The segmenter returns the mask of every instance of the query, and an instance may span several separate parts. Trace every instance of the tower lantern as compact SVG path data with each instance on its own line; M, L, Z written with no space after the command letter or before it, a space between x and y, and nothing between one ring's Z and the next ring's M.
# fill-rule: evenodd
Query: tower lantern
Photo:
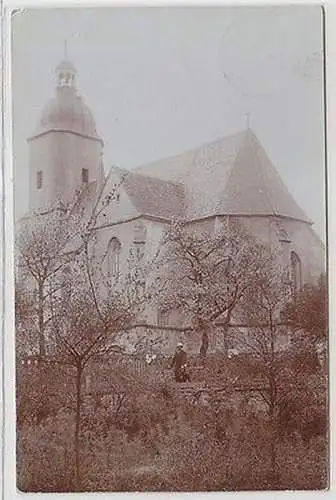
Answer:
M76 69L72 63L72 62L68 60L67 51L67 43L65 40L64 45L64 59L56 68L57 87L68 87L75 88Z

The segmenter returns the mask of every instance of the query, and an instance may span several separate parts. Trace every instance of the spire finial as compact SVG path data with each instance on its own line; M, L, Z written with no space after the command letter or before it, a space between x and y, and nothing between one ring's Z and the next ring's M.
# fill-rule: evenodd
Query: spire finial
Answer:
M245 114L246 124L246 129L249 129L250 127L250 120L251 116L250 112L246 112Z
M56 67L57 87L68 87L75 88L75 80L76 70L72 62L68 60L68 48L67 41L66 38L63 42L64 54L63 59L59 65Z

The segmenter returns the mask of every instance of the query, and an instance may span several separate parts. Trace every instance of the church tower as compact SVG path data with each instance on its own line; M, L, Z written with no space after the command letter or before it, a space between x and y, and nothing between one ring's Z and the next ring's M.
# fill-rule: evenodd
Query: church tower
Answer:
M43 110L35 134L28 139L30 156L29 201L29 207L30 211L53 206L59 201L68 202L73 199L74 193L94 181L98 186L102 181L104 175L102 158L103 152L103 142L97 132L94 117L76 90L76 70L74 66L69 60L65 59L56 67L56 95L46 105Z

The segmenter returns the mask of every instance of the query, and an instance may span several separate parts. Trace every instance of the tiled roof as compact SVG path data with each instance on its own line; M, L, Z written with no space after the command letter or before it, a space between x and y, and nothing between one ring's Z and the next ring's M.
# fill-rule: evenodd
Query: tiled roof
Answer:
M123 186L129 198L138 212L144 215L150 215L169 219L173 217L183 216L185 212L185 206L184 185L177 183L143 175L129 171L119 169L123 177Z
M231 172L218 205L218 210L225 213L257 215L275 215L284 216L300 220L309 221L308 217L298 205L290 193L256 137L250 130L245 135L242 145L232 167Z
M244 132L223 138L183 154L140 167L135 172L158 179L183 183L185 187L185 216L189 219L214 215L234 214L241 215L275 215L288 217L309 222L308 218L292 197L255 135L249 129ZM163 184L160 193L160 199L165 199ZM168 192L165 198L170 198Z

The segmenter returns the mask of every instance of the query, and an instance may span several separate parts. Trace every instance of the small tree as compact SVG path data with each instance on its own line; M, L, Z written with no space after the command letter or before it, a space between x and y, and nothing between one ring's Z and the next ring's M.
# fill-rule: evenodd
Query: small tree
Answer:
M269 264L261 269L253 277L254 281L253 286L250 290L249 300L245 302L241 314L247 327L237 338L239 347L252 356L250 371L246 363L247 379L252 389L258 391L268 409L269 424L271 430L270 443L271 469L274 481L277 476L276 444L277 436L277 412L279 404L289 388L289 381L283 361L283 353L288 341L288 329L281 322L281 313L288 303L291 296L290 288L286 280L286 274L279 264L274 254L269 260Z
M292 343L296 346L298 350L315 358L318 350L321 346L325 347L327 339L328 321L328 299L327 284L325 275L321 275L320 278L316 284L305 284L301 291L296 295L295 299L291 300L283 313L283 319L290 325L292 332Z
M72 236L72 223L70 214L57 209L44 214L38 214L21 221L18 236L16 242L16 248L18 255L18 266L17 300L16 304L18 317L21 313L20 307L24 301L35 303L36 327L38 334L38 350L40 358L44 358L46 354L46 344L45 331L50 319L47 313L46 302L48 295L48 287L50 279L57 276L62 270L68 261L64 251ZM27 294L24 299L22 291Z
M74 440L75 462L75 486L79 490L81 481L80 468L81 461L80 454L80 440L83 399L83 374L90 361L97 356L104 358L114 347L114 342L117 335L130 326L132 319L132 306L121 293L111 293L104 299L98 299L97 295L85 278L82 273L70 273L68 286L64 287L62 295L53 295L52 311L53 317L52 331L54 336L54 356L61 362L72 366L75 371L75 421Z
M16 300L18 334L17 341L23 344L22 340L30 342L30 330L38 332L38 350L40 361L44 360L47 352L52 355L55 362L75 367L75 426L74 437L76 486L80 488L80 433L82 405L82 382L83 370L94 356L108 353L115 336L130 325L133 310L129 293L121 293L121 289L98 287L97 280L99 260L94 253L93 238L100 214L113 202L117 186L110 192L106 193L106 181L97 193L92 205L87 205L85 191L76 194L74 201L66 206L60 204L53 209L35 214L21 221L16 244L18 254ZM45 375L41 363L40 378Z
M87 204L87 193L88 187L75 193L73 200L69 204L60 203L49 209L31 214L19 221L15 242L17 263L16 268L17 301L16 305L18 316L23 312L18 309L24 303L35 303L29 320L35 317L34 328L38 336L38 352L41 360L46 356L46 336L52 317L48 308L50 293L57 293L63 286L62 276L71 263L75 255L82 251L84 243L94 232L99 217L103 210L114 201L118 186L114 186L110 192L106 192L106 188L109 178L109 174L100 188L91 204ZM54 287L56 282L60 288Z

